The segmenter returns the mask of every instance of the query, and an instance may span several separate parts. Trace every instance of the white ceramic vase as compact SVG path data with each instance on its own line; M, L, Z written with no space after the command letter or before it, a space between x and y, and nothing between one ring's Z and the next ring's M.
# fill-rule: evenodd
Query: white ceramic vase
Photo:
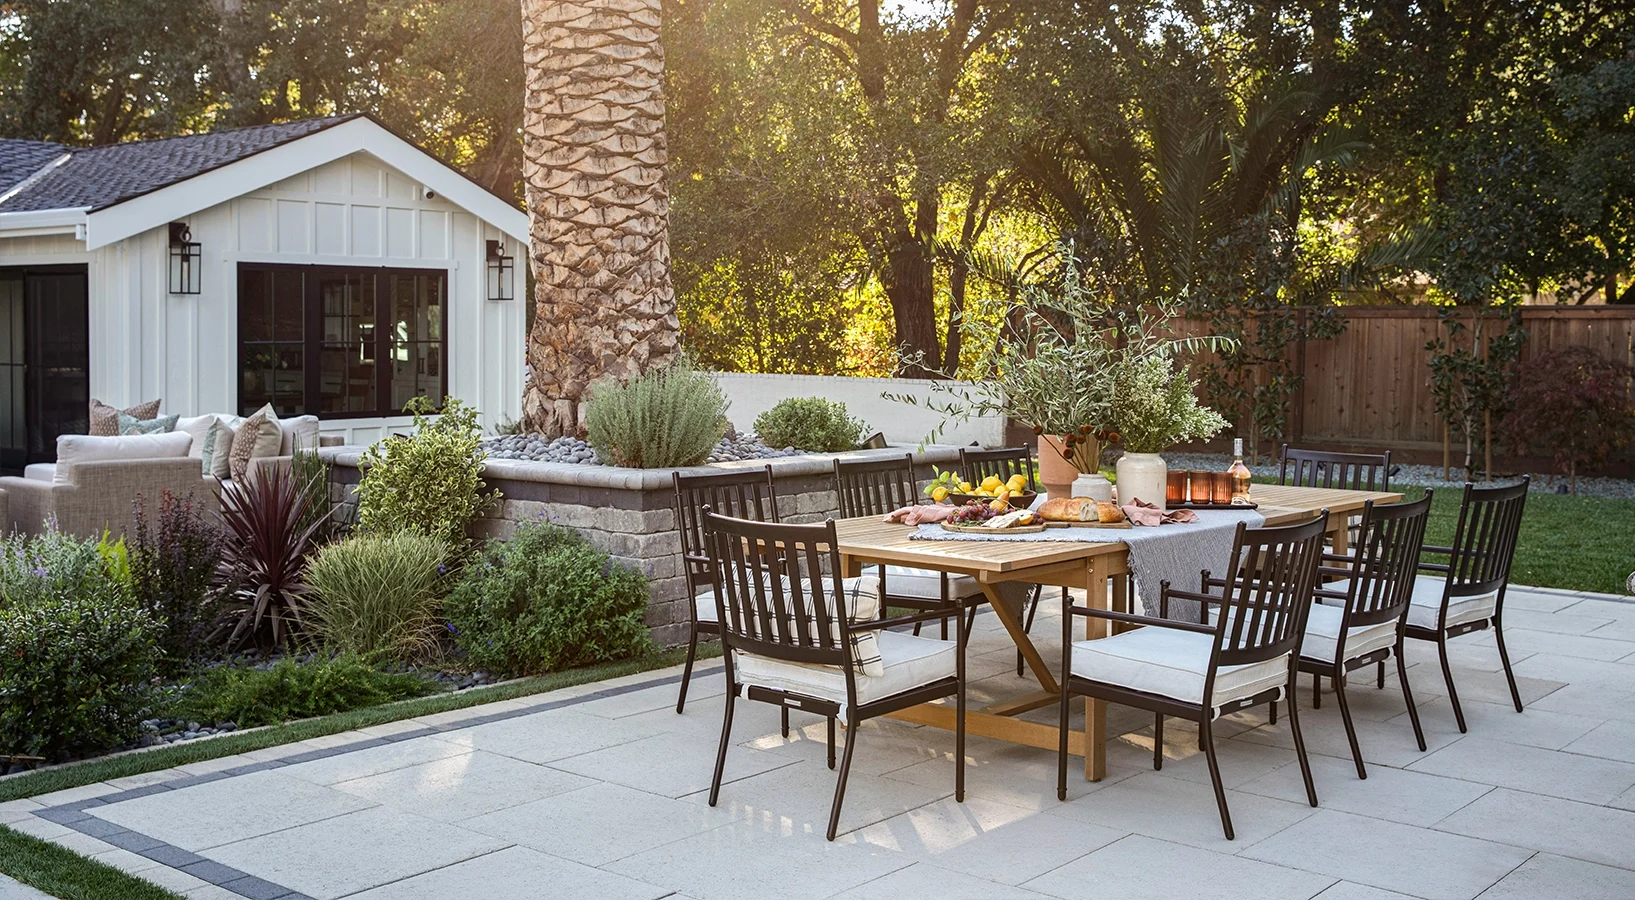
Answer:
M1166 485L1167 465L1158 453L1138 453L1126 452L1117 460L1116 469L1119 503L1127 506L1134 498L1155 505L1161 510L1166 508Z
M1080 473L1072 484L1071 497L1085 497L1100 501L1110 501L1112 497L1112 485L1106 478L1099 473Z

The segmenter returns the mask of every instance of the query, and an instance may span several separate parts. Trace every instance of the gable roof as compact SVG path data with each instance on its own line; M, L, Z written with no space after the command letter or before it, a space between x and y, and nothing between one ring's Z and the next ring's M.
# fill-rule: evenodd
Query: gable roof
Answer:
M347 115L233 129L224 131L80 149L26 141L0 141L0 158L5 156L10 145L33 145L12 151L20 157L36 158L40 151L28 152L36 147L52 147L56 151L39 162L29 174L67 152L69 159L0 203L0 212L87 208L94 212L357 117ZM19 178L10 185L0 186L0 190L8 190L24 178Z
M0 194L7 192L71 149L54 143L24 140L0 139Z
M364 114L352 114L84 149L30 141L0 140L0 230L40 226L62 227L64 215L84 224L81 234L90 250L100 247L359 151L373 156L526 244L529 219L519 208Z

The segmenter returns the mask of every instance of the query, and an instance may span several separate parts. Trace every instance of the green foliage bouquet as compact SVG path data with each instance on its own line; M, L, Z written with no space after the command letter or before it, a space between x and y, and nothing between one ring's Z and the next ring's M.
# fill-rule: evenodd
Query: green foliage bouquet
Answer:
M1210 437L1226 427L1227 422L1219 413L1199 403L1195 391L1196 384L1183 371L1176 368L1174 359L1166 356L1152 356L1123 365L1114 375L1114 395L1111 407L1112 420L1125 450L1134 453L1158 453L1179 443Z

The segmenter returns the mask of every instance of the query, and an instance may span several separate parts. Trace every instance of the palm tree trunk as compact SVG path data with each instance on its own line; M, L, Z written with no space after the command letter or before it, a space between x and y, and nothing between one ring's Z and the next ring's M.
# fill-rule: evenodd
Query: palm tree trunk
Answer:
M661 0L522 0L526 82L523 170L530 213L536 313L527 348L530 379L524 391L522 424L527 430L551 436L583 432L586 389L603 375L625 379L676 357L680 332L671 283L668 238L667 149L662 88L664 61L660 42Z

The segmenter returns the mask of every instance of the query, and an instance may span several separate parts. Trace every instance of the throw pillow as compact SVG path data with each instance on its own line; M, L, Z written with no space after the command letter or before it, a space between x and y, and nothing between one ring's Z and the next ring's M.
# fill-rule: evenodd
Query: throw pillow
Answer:
M251 458L277 457L280 448L282 433L275 410L268 404L243 421L234 435L229 464L232 480L243 483Z
M235 415L217 417L206 437L201 457L204 472L224 482L230 478L230 454L236 432L243 420Z
M188 454L192 458L203 459L204 445L217 420L217 415L207 414L202 416L180 418L177 422L175 430L189 434L191 438L190 448Z
M279 420L282 436L278 456L290 456L298 449L305 451L315 451L319 445L319 419L313 415L303 415L287 419Z
M123 413L139 420L151 420L157 417L161 401L157 399L120 410L110 406L94 398L90 401L88 433L93 436L117 436L119 432L119 414Z
M168 433L174 431L179 418L176 414L145 420L138 419L121 411L118 415L119 435Z

